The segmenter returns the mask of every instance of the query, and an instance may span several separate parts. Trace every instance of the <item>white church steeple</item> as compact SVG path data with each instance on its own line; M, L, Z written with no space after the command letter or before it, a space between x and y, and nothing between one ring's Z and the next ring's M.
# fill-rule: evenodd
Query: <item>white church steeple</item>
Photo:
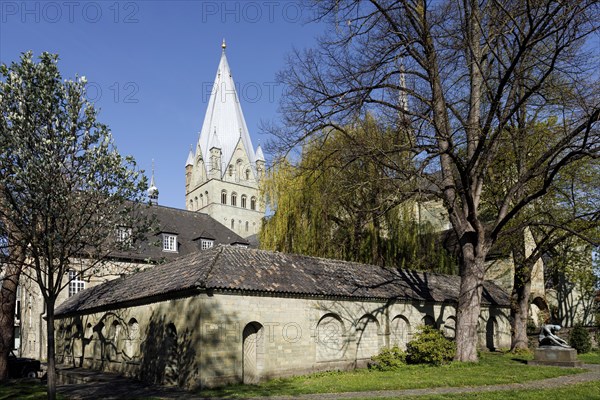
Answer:
M199 139L199 146L202 151L202 155L205 160L209 159L210 148L215 147L211 139L213 135L217 132L221 153L221 162L226 165L231 163L233 154L240 138L247 153L250 164L255 164L255 156L252 144L232 75L225 52L226 47L225 40L223 40L221 57L212 89Z
M188 210L205 212L227 227L244 237L258 233L264 213L263 204L259 197L259 180L264 176L265 166L264 155L259 145L255 152L226 55L226 43L224 39L221 45L221 55L210 97L207 106L195 153L190 150L186 164L186 206Z

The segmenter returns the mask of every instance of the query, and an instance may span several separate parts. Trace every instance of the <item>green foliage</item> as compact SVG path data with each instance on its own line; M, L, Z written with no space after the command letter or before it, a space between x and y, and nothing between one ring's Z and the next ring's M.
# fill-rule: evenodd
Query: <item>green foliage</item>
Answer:
M576 349L578 353L589 353L592 347L591 339L590 335L586 328L581 325L576 325L572 330L570 334L569 341L570 346Z
M514 349L509 351L510 353L511 354L512 354L519 357L526 357L528 358L532 356L533 354L532 350L529 348L516 348Z
M454 342L444 337L442 333L433 327L427 326L422 326L411 342L407 344L406 359L409 364L424 364L441 365L450 362L454 358L456 351L456 346Z
M389 266L457 274L456 261L440 246L439 229L431 225L433 205L417 204L397 195L403 192L414 192L414 180L404 178L393 172L381 167L380 150L387 154L388 162L407 172L411 169L409 161L395 150L400 146L398 132L378 123L368 115L350 126L329 132L322 138L304 145L300 159L295 166L287 158L277 161L261 184L269 208L276 211L264 224L260 232L261 247L266 249Z
M131 157L122 155L117 151L109 128L97 120L98 112L86 98L86 78L63 79L58 68L58 56L43 52L36 63L31 52L22 54L20 62L0 66L0 198L0 215L5 227L13 245L31 249L33 267L40 269L37 276L55 276L57 280L41 288L45 297L53 297L65 287L64 273L76 254L96 260L104 259L110 252L123 247L124 243L110 240L119 226L131 229L129 246L148 232L139 204L145 200L146 179ZM92 269L95 265L77 266L78 270Z
M378 355L372 357L371 359L374 363L369 363L369 368L374 370L383 371L391 371L396 370L406 364L406 353L402 350L396 345L390 348L385 347L380 351Z
M58 68L58 56L43 52L38 62L34 61L32 52L21 55L20 62L0 66L0 221L0 237L7 238L8 249L1 249L4 256L28 252L19 267L36 281L47 306L46 317L51 322L57 297L69 284L69 269L75 269L85 277L91 275L112 252L135 246L148 232L149 220L141 206L145 198L146 180L131 156L123 156L117 151L109 128L97 120L98 112L86 97L86 80L84 76L73 79L63 79ZM54 325L48 324L48 360L54 357ZM116 228L127 228L131 233L126 244L114 240ZM48 373L49 398L54 398L55 374Z

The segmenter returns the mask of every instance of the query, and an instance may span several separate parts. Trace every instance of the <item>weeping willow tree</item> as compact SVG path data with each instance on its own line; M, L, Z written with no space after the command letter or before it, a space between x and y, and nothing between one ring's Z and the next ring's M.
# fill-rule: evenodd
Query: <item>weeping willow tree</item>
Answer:
M344 131L332 130L318 139L304 145L300 159L294 164L284 157L275 162L261 185L268 205L275 212L265 221L260 234L261 247L266 249L375 264L377 265L452 273L456 273L456 261L440 244L440 235L429 222L418 221L414 196L419 191L413 179L407 179L412 168L410 160L400 158L396 150L403 140L395 130L383 126L368 115ZM398 193L412 193L408 196L398 197Z

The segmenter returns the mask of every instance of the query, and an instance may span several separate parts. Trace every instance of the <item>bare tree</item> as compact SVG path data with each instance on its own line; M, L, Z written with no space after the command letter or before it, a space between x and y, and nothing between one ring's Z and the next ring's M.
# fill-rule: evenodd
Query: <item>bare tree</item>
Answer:
M85 98L85 77L74 80L63 80L58 69L57 56L43 52L38 63L33 60L31 52L22 55L20 62L0 66L0 72L3 79L0 83L0 183L0 218L3 237L8 238L9 250L7 256L11 260L12 276L24 275L37 284L44 300L47 333L48 397L55 398L56 381L55 370L54 310L59 293L69 285L69 270L74 269L81 274L91 273L114 251L134 241L136 237L144 234L148 226L139 207L145 197L146 179L136 168L133 159L121 156L115 148L108 127L96 121L96 110ZM4 279L1 299L9 301L15 296L4 296L5 289L12 292L17 281L13 279ZM125 229L128 241L115 240L116 229Z
M598 122L600 118L600 95L598 80L598 47L590 44L598 30L600 11L598 2L593 0L570 2L554 0L503 1L443 0L327 0L313 3L317 19L329 22L331 29L316 49L295 52L279 78L290 87L282 101L283 128L271 130L278 136L280 146L290 149L332 129L343 130L345 123L367 112L398 125L398 134L409 136L397 150L410 156L417 167L419 179L430 181L420 189L443 202L460 245L461 283L457 312L457 361L477 361L476 341L486 254L499 239L523 228L511 223L530 205L546 195L552 183L563 168L578 160L597 156L600 145ZM514 140L509 127L524 106L529 124L555 116L559 123L554 135L546 137L533 130L529 134L544 145L505 187L505 192L492 215L483 215L482 194L490 189L489 172L501 156L504 145ZM383 153L380 161L388 163Z

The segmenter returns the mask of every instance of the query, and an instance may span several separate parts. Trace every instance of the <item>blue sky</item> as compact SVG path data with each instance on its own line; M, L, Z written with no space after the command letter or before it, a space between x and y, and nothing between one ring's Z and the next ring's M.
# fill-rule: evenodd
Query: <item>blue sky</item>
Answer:
M22 52L32 50L36 56L46 50L60 55L59 66L64 78L85 75L89 83L88 95L100 110L99 120L109 125L121 154L133 155L141 167L150 173L151 159L155 159L155 179L160 192L159 204L184 208L185 184L184 166L190 145L196 143L220 57L222 38L226 39L228 60L241 97L242 106L254 145L267 140L259 131L260 122L276 119L278 102L284 88L275 84L275 75L284 65L285 56L294 48L312 47L323 27L316 24L305 24L312 15L295 0L161 1L18 1L0 0L0 62L7 63L17 60Z

